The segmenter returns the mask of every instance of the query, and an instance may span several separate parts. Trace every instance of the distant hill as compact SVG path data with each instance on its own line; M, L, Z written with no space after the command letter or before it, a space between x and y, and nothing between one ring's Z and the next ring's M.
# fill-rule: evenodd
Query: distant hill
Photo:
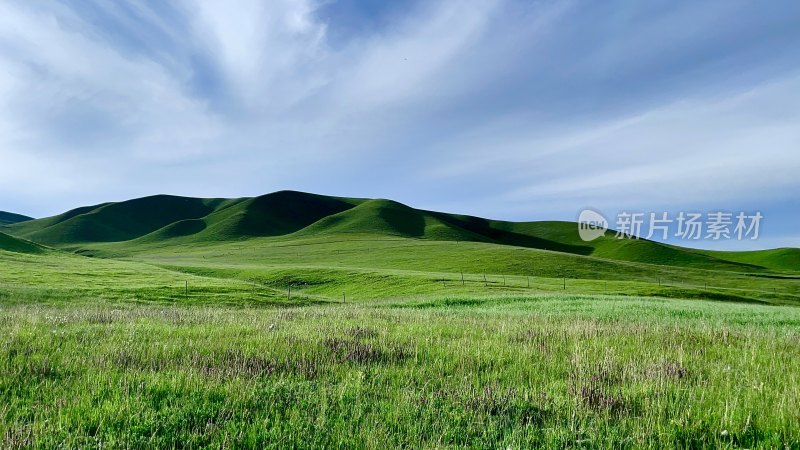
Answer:
M38 244L28 241L10 236L4 233L0 232L0 251L6 251L18 253L38 254L47 252L46 248Z
M206 199L159 195L115 203L108 203L76 209L54 217L15 223L5 227L6 232L41 244L74 248L99 243L118 243L120 249L134 249L138 246L206 244L259 238L361 235L448 241L466 241L532 248L623 261L695 268L746 272L775 270L780 271L800 271L800 249L783 249L749 252L717 252L689 249L646 240L618 239L611 232L591 242L581 241L576 223L547 221L535 222L509 222L416 209L390 200L331 197L292 191L281 191L257 197L233 199Z
M796 248L780 248L760 251L733 252L713 251L704 250L697 252L717 258L740 263L765 267L772 270L785 271L800 271L800 249Z
M13 224L26 221L33 220L33 218L26 216L18 214L2 211L0 211L0 226Z

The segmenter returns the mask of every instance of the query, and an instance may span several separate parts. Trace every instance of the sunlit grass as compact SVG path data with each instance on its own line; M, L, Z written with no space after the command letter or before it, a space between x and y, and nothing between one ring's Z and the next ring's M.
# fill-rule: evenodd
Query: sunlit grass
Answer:
M92 446L297 447L320 446L346 447L443 446L490 447L570 446L611 447L736 446L767 448L800 446L800 334L800 313L795 308L627 298L544 295L531 298L489 297L443 299L407 305L335 305L280 309L147 305L3 306L0 324L0 432L4 448L29 445L42 448Z
M733 273L708 273L715 285L697 286L706 272L668 269L695 284L627 278L633 271L595 279L592 271L573 272L574 278L552 276L554 268L484 272L480 261L459 260L444 247L416 248L412 241L409 251L363 249L352 245L353 257L336 265L318 247L294 257L257 246L248 257L236 253L217 255L192 247L183 254L156 253L125 260L90 258L55 251L37 255L0 252L0 448L147 448L275 448L298 447L371 448L418 447L519 448L542 447L637 448L708 447L797 448L800 442L800 308L774 305L796 303L797 279L766 280ZM492 258L513 255L522 250L489 249ZM548 256L543 251L520 260L542 264ZM663 270L642 265L634 270L656 271Z

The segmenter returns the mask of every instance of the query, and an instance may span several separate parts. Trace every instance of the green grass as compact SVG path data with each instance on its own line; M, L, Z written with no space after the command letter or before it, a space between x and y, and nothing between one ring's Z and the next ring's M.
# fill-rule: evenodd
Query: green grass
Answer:
M80 303L76 305L4 305L0 322L0 432L3 447L188 447L229 448L342 447L352 448L423 447L523 448L538 447L630 448L715 447L779 448L800 446L800 351L800 314L796 308L634 298L549 295L518 297L451 297L390 304L370 303L280 309Z
M527 252L539 259L555 252L469 243L439 243L405 239L324 242L318 239L304 245L187 247L180 253L165 250L128 256L126 260L91 258L53 250L38 254L0 251L0 448L156 447L209 448L321 447L378 448L402 446L486 448L569 447L601 448L730 447L767 448L800 446L800 378L800 308L770 305L795 302L797 280L764 278L721 272L725 284L750 282L745 287L689 287L619 279L569 279L565 291L562 278L494 273L462 273L419 269L465 263L457 248L490 252L484 259L469 260L471 270L503 259L491 251ZM759 282L780 286L780 294L769 293ZM572 255L581 264L595 259ZM647 265L624 263L643 271Z
M22 215L3 211L0 211L0 226L7 225L32 220L32 218L27 216Z
M397 448L800 448L800 284L795 249L733 253L690 250L645 241L617 240L610 235L588 244L578 240L575 224L560 222L511 223L418 210L392 201L338 198L283 192L249 199L196 199L160 196L83 208L56 217L7 225L0 234L0 448Z
M800 249L794 248L780 248L776 249L750 252L732 252L710 251L701 251L701 253L707 254L713 257L746 264L763 267L771 270L789 272L797 272L800 268Z
M26 240L16 238L0 232L0 251L5 251L19 253L37 254L44 253L48 250L45 247Z
M800 278L788 275L775 276L765 270L755 273L685 268L603 259L536 249L471 242L439 241L344 233L336 235L320 235L299 239L295 237L279 239L272 238L254 239L238 242L196 244L179 247L166 247L154 244L125 249L121 244L94 245L87 253L144 262L188 273L207 273L219 278L256 281L273 279L276 272L293 272L299 284L319 284L314 281L315 272L370 273L385 278L390 286L398 286L393 290L376 292L366 278L346 283L327 283L329 294L341 295L342 291L363 291L372 297L409 294L409 288L414 292L448 293L456 290L483 295L488 289L510 291L527 290L529 281L532 290L562 290L565 282L569 292L606 293L692 298L710 298L790 304L800 303Z
M383 239L390 237L434 241L487 243L542 250L621 261L689 268L741 272L780 272L797 273L800 269L800 249L784 249L750 252L710 252L678 247L645 240L617 239L612 232L592 242L583 242L578 236L576 223L567 222L508 222L415 209L390 200L340 198L289 191L283 191L252 198L228 199L203 199L161 195L76 209L58 216L6 225L2 229L6 233L46 245L74 249L97 248L111 242L116 253L134 252L151 247L221 244L256 238L272 238L276 240L298 240L320 237L356 235Z

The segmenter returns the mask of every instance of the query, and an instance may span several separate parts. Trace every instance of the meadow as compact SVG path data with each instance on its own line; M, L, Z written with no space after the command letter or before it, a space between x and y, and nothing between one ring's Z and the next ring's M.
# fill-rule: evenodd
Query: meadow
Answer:
M593 250L579 245L562 224L493 225L471 241L466 230L448 239L391 232L411 229L389 212L379 209L378 218L395 217L375 229L376 216L324 218L308 227L309 218L280 216L288 234L217 239L189 237L164 237L163 220L136 227L121 219L94 221L102 214L90 209L8 227L8 231L42 238L38 244L0 232L0 448L800 448L800 278L794 250L733 254L695 251L646 242L600 241ZM113 240L75 241L102 227ZM443 216L423 216L438 234ZM225 208L211 213L240 217ZM230 208L247 201L217 202ZM124 223L127 235L110 226ZM487 242L488 236L514 242ZM186 227L168 223L167 231Z
M75 304L3 304L0 325L0 432L3 448L155 448L389 448L394 447L547 448L797 448L800 444L800 312L796 308L629 297L543 294L523 297L511 296L421 298L399 303L334 304L299 307L233 307L79 302Z

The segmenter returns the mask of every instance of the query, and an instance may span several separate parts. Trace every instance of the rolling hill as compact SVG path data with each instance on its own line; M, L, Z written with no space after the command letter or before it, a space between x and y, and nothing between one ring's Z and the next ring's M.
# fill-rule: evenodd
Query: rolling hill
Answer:
M10 236L7 234L0 232L0 251L5 251L17 253L36 254L46 253L47 249L41 245L28 241Z
M362 234L449 241L460 241L493 242L488 237L476 234L445 221L426 211L417 210L397 202L379 199L365 201L350 209L324 218L297 233L298 236L349 234Z
M188 198L160 195L116 203L110 203L78 208L57 216L10 225L8 229L12 234L45 244L56 245L93 242L116 242L134 239L182 220L200 218L236 200Z
M33 218L26 216L18 214L2 211L0 211L0 226L4 225L8 225L12 224L26 221L33 220Z
M209 199L161 195L79 208L57 216L4 225L5 233L49 246L82 249L102 244L112 245L117 252L156 246L203 245L259 239L302 239L353 235L439 241L472 242L537 249L628 262L739 272L799 271L800 249L783 249L748 252L717 252L689 249L646 240L617 239L611 231L591 242L581 241L575 223L550 221L530 222L509 222L416 209L391 200L332 197L292 191L281 191L257 197L232 199L215 198Z
M742 252L734 252L712 251L703 250L698 252L712 257L740 263L764 267L772 270L783 271L796 271L800 270L800 249L796 248L778 248L769 250Z

